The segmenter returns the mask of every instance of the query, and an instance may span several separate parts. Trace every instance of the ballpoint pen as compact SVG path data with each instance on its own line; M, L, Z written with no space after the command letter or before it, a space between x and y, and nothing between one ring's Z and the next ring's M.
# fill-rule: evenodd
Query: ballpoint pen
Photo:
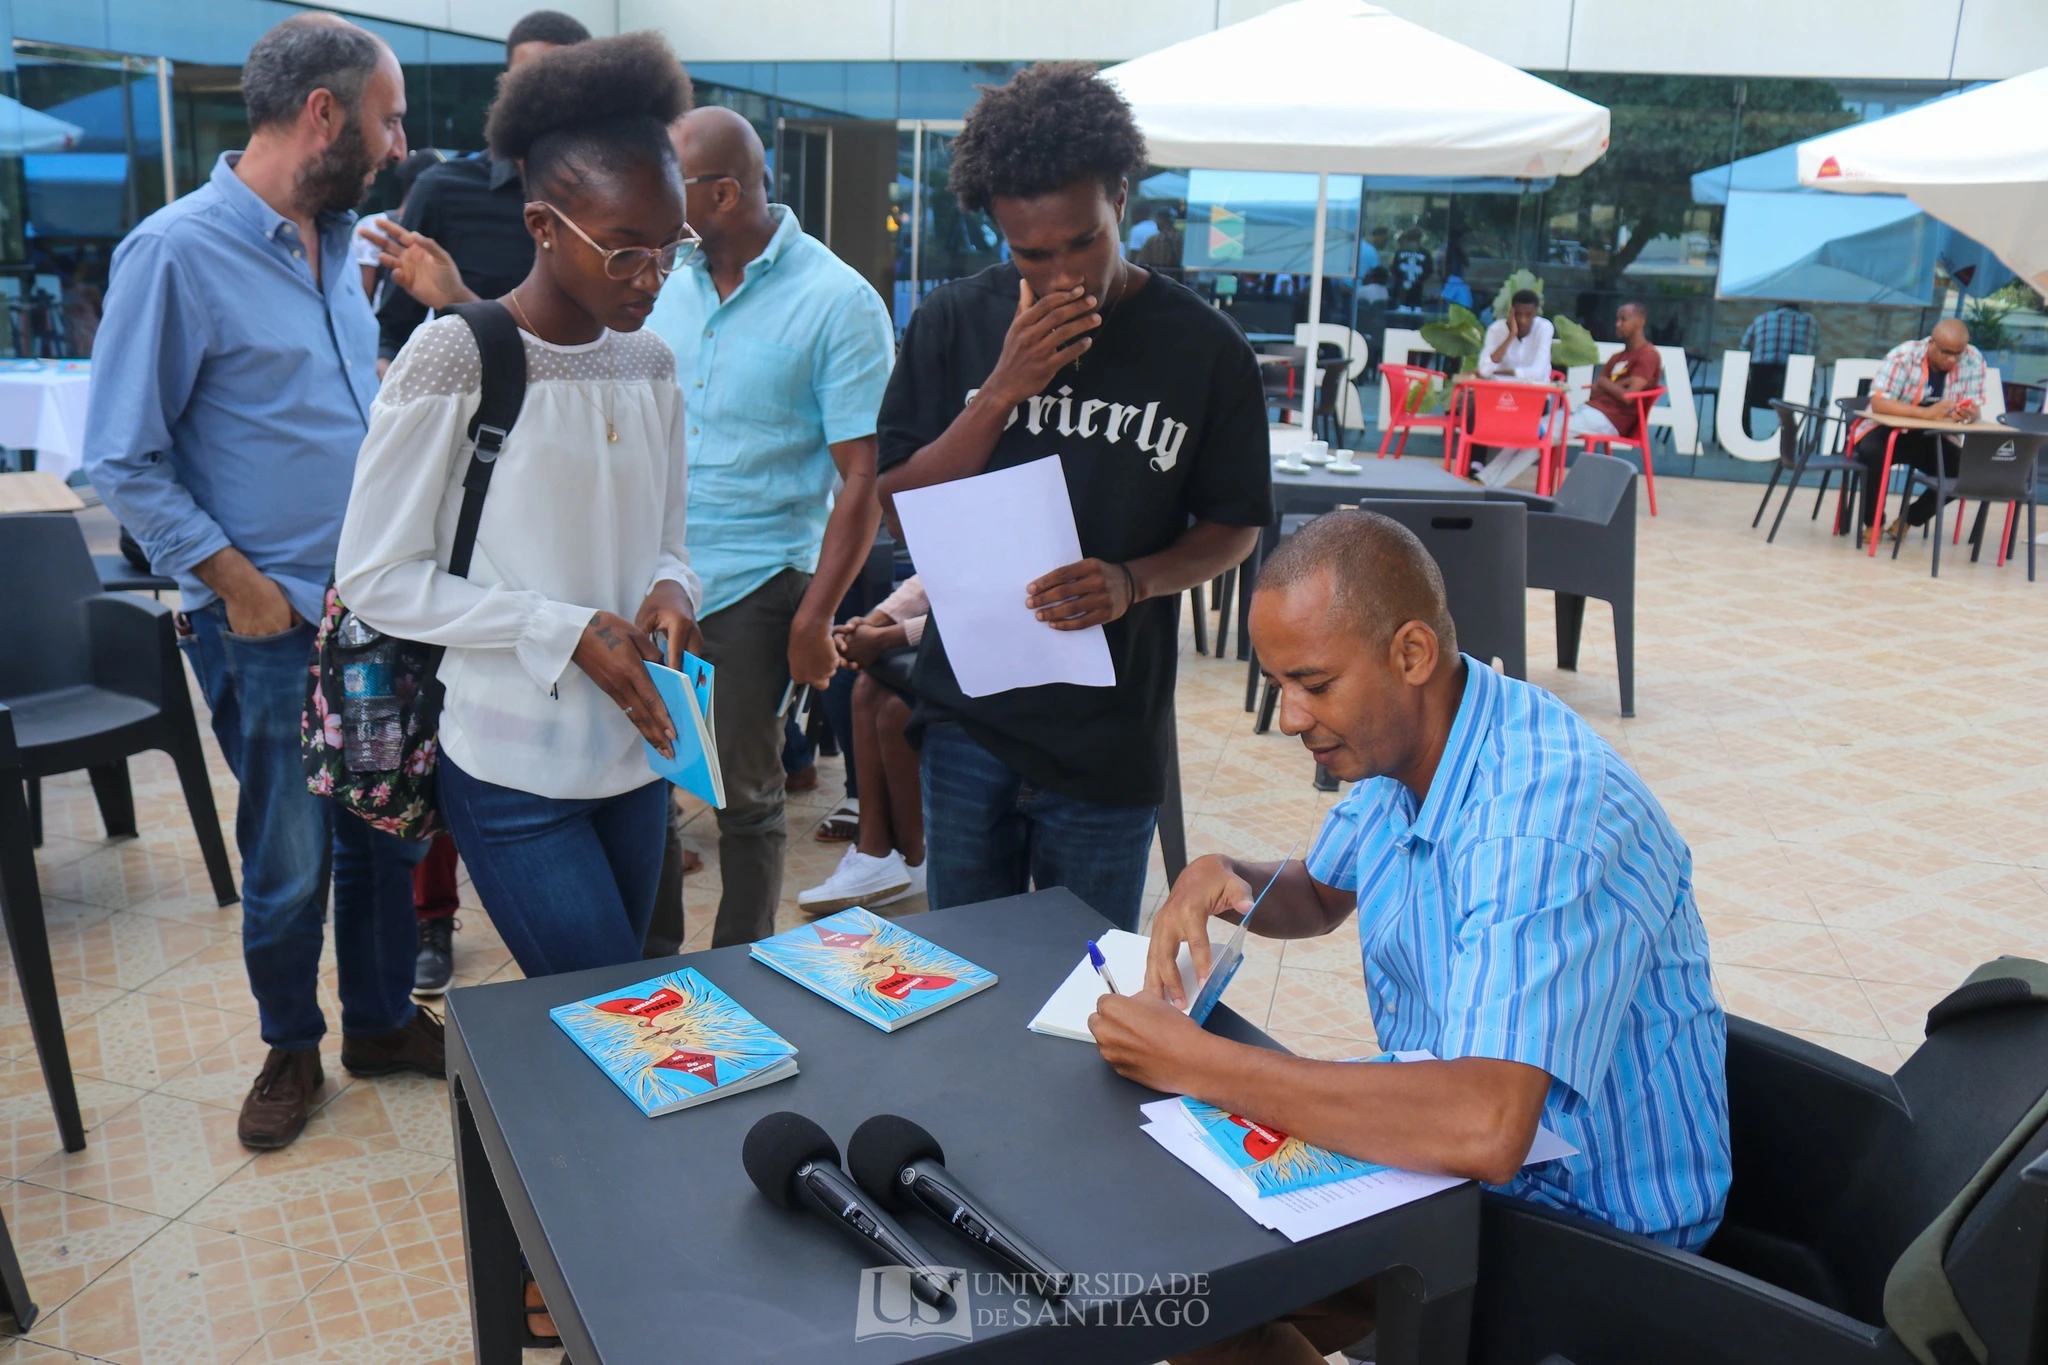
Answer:
M1091 939L1087 944L1088 957L1093 967L1101 977L1111 993L1122 994L1109 970L1107 962L1096 941Z

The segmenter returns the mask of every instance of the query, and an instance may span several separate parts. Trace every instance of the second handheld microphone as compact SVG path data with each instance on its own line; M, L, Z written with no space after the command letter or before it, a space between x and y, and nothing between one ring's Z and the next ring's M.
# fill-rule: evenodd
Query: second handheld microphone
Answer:
M877 1115L863 1122L848 1141L847 1164L857 1183L878 1201L893 1208L920 1207L980 1245L997 1258L1033 1277L1040 1296L1050 1300L1066 1297L1074 1278L985 1204L945 1167L942 1149L932 1135L915 1122L895 1115Z

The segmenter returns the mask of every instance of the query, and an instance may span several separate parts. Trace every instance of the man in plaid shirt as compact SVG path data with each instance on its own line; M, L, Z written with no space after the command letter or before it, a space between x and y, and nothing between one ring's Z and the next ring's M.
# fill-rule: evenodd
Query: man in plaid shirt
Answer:
M1902 343L1889 352L1870 390L1870 412L1942 421L1975 422L1983 413L1986 370L1982 354L1970 343L1967 326L1953 317L1937 324L1929 338ZM1875 520L1880 502L1873 495L1894 429L1865 418L1853 423L1848 438L1856 459L1864 466L1861 525L1867 530ZM1943 454L1954 448L1941 432L1899 430L1892 454L1893 464L1908 464L1925 472L1933 472ZM1935 493L1929 491L1914 501L1886 531L1894 536L1926 523L1936 511ZM1953 474L1953 458L1947 459L1942 475Z
M1794 354L1817 355L1819 325L1815 316L1783 301L1751 321L1742 336L1739 348L1750 353L1751 364L1742 417L1745 434L1756 435L1751 425L1753 409L1767 407L1770 400L1783 394L1787 359Z

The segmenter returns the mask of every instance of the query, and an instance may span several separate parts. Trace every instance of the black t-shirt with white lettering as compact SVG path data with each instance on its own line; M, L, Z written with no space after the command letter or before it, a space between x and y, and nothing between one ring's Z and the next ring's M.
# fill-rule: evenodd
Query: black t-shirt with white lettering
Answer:
M1268 434L1261 381L1252 350L1232 323L1183 286L1155 273L1111 311L1078 365L1063 368L1042 394L1017 408L986 465L994 471L1054 455L1061 458L1084 556L1119 563L1165 551L1196 520L1261 528L1272 521ZM1110 689L1056 683L970 699L960 690L944 650L942 613L933 612L913 675L920 700L914 725L956 720L989 752L1034 785L1077 799L1115 805L1156 805L1163 796L1166 725L1175 682L1179 601L1177 594L1140 603L1105 629L1118 683ZM1008 263L940 287L921 304L910 322L877 422L882 470L901 464L942 434L993 370L1018 303L1019 273Z

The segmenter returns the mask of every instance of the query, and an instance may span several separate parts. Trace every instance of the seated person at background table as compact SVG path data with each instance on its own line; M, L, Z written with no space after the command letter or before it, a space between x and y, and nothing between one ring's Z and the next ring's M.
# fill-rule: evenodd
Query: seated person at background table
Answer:
M798 894L798 907L809 915L825 915L860 904L874 909L924 893L926 884L924 827L918 754L907 737L915 696L908 683L930 609L919 576L911 576L870 613L833 628L841 666L854 671L851 750L855 768L865 775L855 841L827 880Z
M1078 63L1042 63L985 92L954 143L951 182L966 209L990 212L1013 260L938 288L913 315L879 414L880 490L885 501L905 491L1060 456L1084 558L1016 587L1028 607L1055 630L1105 626L1116 686L1050 684L968 698L948 662L943 609L927 625L914 678L927 829L929 905L936 910L1061 884L1122 928L1136 928L1164 778L1178 644L1177 594L1244 560L1273 514L1264 392L1250 344L1230 321L1182 285L1121 258L1118 231L1130 176L1145 164L1145 143L1122 96Z
M1509 314L1490 323L1478 357L1478 375L1485 379L1548 384L1552 370L1550 354L1555 331L1551 322L1540 315L1541 298L1532 290L1524 289L1513 294ZM1488 450L1484 468L1476 468L1476 478L1490 486L1506 485L1537 460L1536 448L1504 448Z
M1209 854L1187 866L1153 923L1145 992L1103 997L1089 1023L1103 1055L1120 1074L1158 1090L1195 1096L1292 1136L1373 1162L1482 1180L1510 1195L1692 1250L1716 1230L1729 1184L1724 1017L1711 992L1707 938L1693 900L1689 850L1640 778L1571 709L1549 693L1459 654L1438 568L1410 531L1376 514L1352 510L1323 516L1286 541L1265 565L1251 606L1250 629L1260 665L1281 690L1280 724L1336 776L1358 784L1330 813L1306 860L1286 864L1251 924L1262 936L1299 939L1330 933L1357 909L1367 995L1380 1047L1432 1051L1439 1060L1373 1067L1282 1056L1201 1030L1178 1009L1177 946L1189 943L1198 974L1208 971L1210 917L1240 918L1276 867ZM1184 1359L1309 1364L1373 1327L1374 1288L1370 1281ZM1524 1168L1539 1121L1582 1154Z
M1755 436L1751 423L1754 411L1768 407L1770 400L1784 396L1787 362L1792 354L1817 355L1819 324L1815 316L1789 303L1780 303L1750 321L1740 339L1740 348L1750 354L1750 366L1742 415L1743 431L1748 435ZM1806 395L1791 395L1792 401L1803 401Z
M1975 422L1983 413L1986 367L1981 353L1970 342L1967 326L1957 318L1938 322L1929 338L1904 342L1890 351L1870 389L1870 413L1957 422ZM1948 449L1942 433L1895 429L1862 417L1851 425L1848 444L1864 470L1860 525L1867 531L1877 517L1880 501L1872 497L1888 447L1896 430L1896 443L1891 446L1894 465L1905 464L1924 472L1934 472L1938 452ZM1935 514L1936 496L1931 489L1912 502L1886 529L1887 535L1900 536L1906 527L1922 526Z
M1619 306L1615 319L1616 338L1624 348L1597 368L1586 403L1571 413L1569 436L1604 435L1632 438L1637 435L1638 406L1630 395L1659 385L1661 378L1661 355L1647 337L1647 315L1643 303L1628 300Z

